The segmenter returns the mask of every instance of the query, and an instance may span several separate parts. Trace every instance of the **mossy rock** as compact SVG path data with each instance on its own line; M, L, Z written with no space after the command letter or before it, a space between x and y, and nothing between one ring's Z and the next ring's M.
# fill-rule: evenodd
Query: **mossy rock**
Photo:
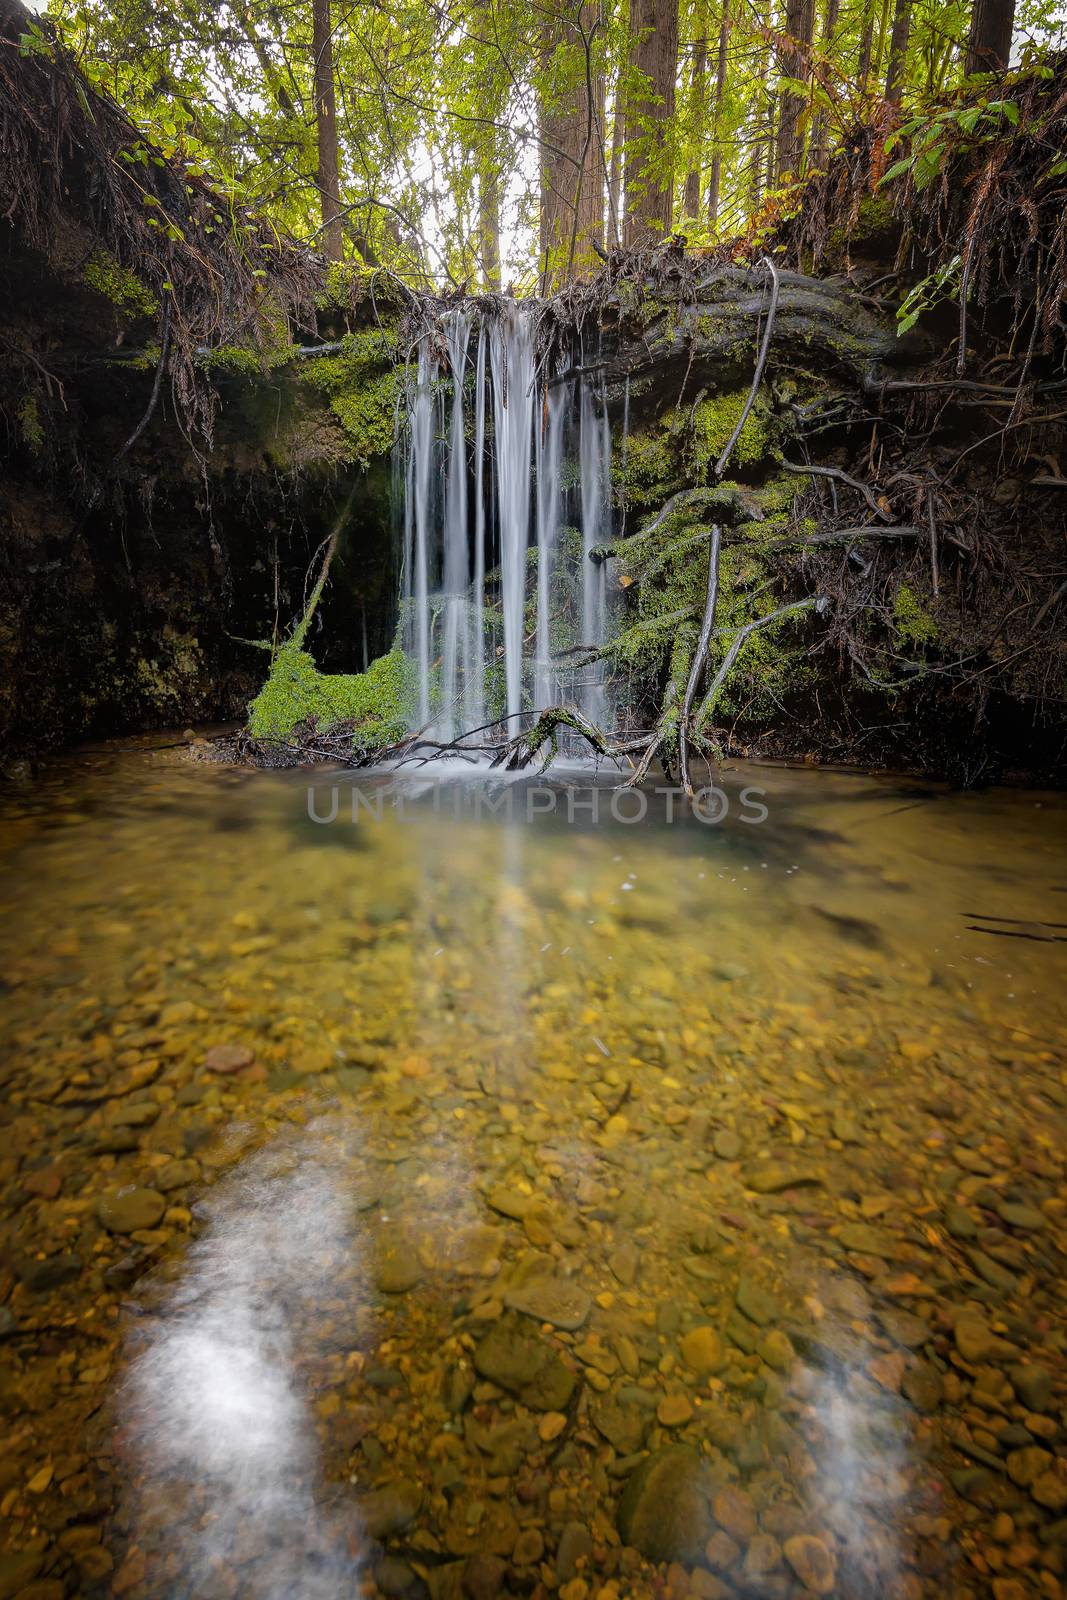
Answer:
M276 652L268 679L249 707L248 729L255 739L288 739L300 726L312 725L323 732L342 724L352 724L353 743L364 749L379 749L401 737L409 724L414 692L413 663L397 648L373 662L366 672L359 674L329 674L320 672L310 654L295 640L286 641Z

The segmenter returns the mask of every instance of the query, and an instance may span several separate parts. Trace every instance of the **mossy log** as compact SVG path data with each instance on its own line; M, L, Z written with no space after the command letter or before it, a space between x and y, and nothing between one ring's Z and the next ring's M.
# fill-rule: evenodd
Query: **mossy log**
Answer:
M635 330L631 308L642 303L642 285L635 286L632 299L617 295L602 302L601 320L604 331L597 360L562 372L553 382L564 382L582 373L600 375L610 391L627 387L641 408L694 397L705 384L724 387L724 373L750 371L756 358L756 330L769 305L768 277L758 268L719 265L709 269L693 283L665 296L650 283L644 299L658 304L653 319ZM779 273L775 328L767 362L770 373L796 369L838 378L848 387L869 387L883 366L909 365L924 355L927 343L919 333L898 339L894 316L843 280L820 281L793 271Z

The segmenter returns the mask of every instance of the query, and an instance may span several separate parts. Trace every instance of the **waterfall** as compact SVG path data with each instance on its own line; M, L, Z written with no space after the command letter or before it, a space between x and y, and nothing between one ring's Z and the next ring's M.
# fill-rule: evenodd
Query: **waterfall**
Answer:
M606 577L602 563L593 560L591 554L601 540L604 524L604 509L610 493L610 439L605 408L597 417L590 386L585 382L581 389L579 418L580 436L579 459L582 519L581 614L583 644L598 645L605 641ZM590 719L599 724L604 720L605 707L602 665L597 663L586 669L581 696L581 708Z
M529 538L534 369L533 345L529 317L514 309L494 321L490 331L490 349L496 454L496 466L507 715L511 732L518 732L518 716L522 709L523 639L526 557Z
M468 546L467 475L464 412L464 383L470 327L469 315L458 311L449 319L448 350L453 383L453 393L443 521L443 637L441 679L441 713L438 724L442 738L449 740L465 730L458 724L461 698L465 698L474 646L471 637L470 564Z
M605 568L590 553L611 538L610 431L604 387L538 371L534 314L514 303L490 315L465 306L442 318L445 350L435 355L424 338L407 398L407 425L403 433L404 537L403 644L415 661L418 675L417 726L448 742L495 719L516 734L534 713L560 701L575 705L601 726L610 726L612 711L602 664L576 670L552 653L564 645L601 645L610 628ZM580 533L580 549L560 536L570 526Z
M551 705L555 698L555 686L551 655L550 631L552 586L559 522L561 454L565 398L562 386L548 393L544 401L542 424L537 431L537 578L535 710L540 711Z

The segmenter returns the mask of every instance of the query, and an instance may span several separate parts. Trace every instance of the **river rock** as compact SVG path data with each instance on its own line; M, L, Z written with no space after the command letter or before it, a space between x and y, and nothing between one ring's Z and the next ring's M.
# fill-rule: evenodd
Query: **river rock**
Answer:
M832 1593L836 1580L836 1557L821 1539L811 1535L798 1535L785 1540L783 1551L786 1560L800 1582L810 1593L821 1596Z
M588 1317L591 1305L590 1296L577 1284L569 1280L555 1277L537 1277L508 1289L504 1296L505 1305L533 1319L572 1332L582 1326Z
M750 1277L743 1275L738 1284L735 1296L736 1305L750 1321L760 1326L766 1326L774 1322L779 1317L779 1308L776 1300L770 1293L762 1288Z
M570 1521L565 1526L561 1535L556 1558L556 1575L561 1583L568 1583L578 1575L580 1561L588 1563L593 1553L593 1540L589 1530L582 1522Z
M589 1411L590 1419L593 1425L622 1457L636 1454L642 1447L647 1429L647 1419L635 1408L619 1404L610 1398L591 1403Z
M1051 1401L1053 1390L1053 1378L1051 1372L1037 1363L1011 1367L1009 1375L1016 1394L1024 1406L1031 1412L1042 1413L1046 1411Z
M1047 1217L1035 1207L1026 1203L1003 1201L997 1207L998 1216L1009 1226L1022 1231L1035 1231L1043 1229L1047 1226Z
M760 1194L776 1194L792 1188L822 1185L823 1179L815 1170L784 1161L769 1160L750 1164L742 1171L742 1181L746 1187Z
M503 1316L489 1331L473 1352L473 1364L480 1375L517 1396L532 1409L549 1412L564 1412L573 1394L577 1378L543 1339L539 1337L516 1316Z
M248 1046L232 1044L217 1044L208 1050L204 1060L204 1065L207 1070L222 1075L230 1075L236 1073L253 1064L255 1058L254 1053Z
M390 1230L383 1233L379 1240L379 1252L375 1272L377 1286L384 1294L397 1295L408 1292L420 1281L423 1272L415 1240L402 1230Z
M357 1509L362 1529L370 1538L384 1540L403 1530L413 1522L421 1508L423 1493L418 1484L408 1479L397 1479L358 1497Z
M191 1158L177 1158L168 1162L155 1173L155 1183L160 1192L167 1194L174 1190L187 1187L197 1182L200 1176L200 1167L198 1162Z
M112 1233L126 1234L153 1229L161 1219L166 1208L166 1203L162 1194L152 1189L132 1186L101 1196L97 1204L97 1217L102 1226Z
M680 1351L682 1360L686 1366L699 1375L711 1374L717 1371L722 1364L723 1358L722 1341L717 1331L709 1325L700 1325L688 1331L680 1341Z
M983 1319L975 1313L966 1312L957 1319L954 1330L955 1343L960 1354L966 1362L975 1364L1008 1359L1019 1353L1014 1346L994 1333Z
M742 1150L742 1140L735 1130L727 1128L720 1128L715 1133L713 1140L713 1149L716 1156L720 1159L726 1161L734 1161L738 1159Z
M695 1450L685 1445L671 1445L648 1457L628 1479L618 1507L618 1529L624 1543L633 1547L651 1561L676 1561L694 1565L702 1562L705 1546L715 1529L710 1502L713 1487L706 1464Z
M892 1236L886 1231L864 1222L853 1222L846 1224L837 1231L837 1238L846 1250L857 1254L870 1255L885 1259L892 1259L896 1250L896 1243Z
M743 1546L747 1544L756 1531L758 1524L757 1512L751 1496L743 1489L736 1485L726 1485L715 1493L712 1503L712 1513L715 1524Z
M1054 1469L1037 1476L1030 1486L1030 1493L1035 1501L1058 1516L1067 1510L1067 1479Z

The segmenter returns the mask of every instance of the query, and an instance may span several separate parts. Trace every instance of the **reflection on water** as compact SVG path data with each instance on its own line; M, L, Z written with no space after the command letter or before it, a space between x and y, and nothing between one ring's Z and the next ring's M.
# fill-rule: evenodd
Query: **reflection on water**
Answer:
M351 1188L351 1163L335 1129L313 1125L297 1144L280 1137L218 1184L203 1207L206 1232L190 1249L178 1282L135 1330L133 1366L119 1399L119 1420L127 1441L126 1462L141 1524L170 1527L168 1566L183 1589L198 1597L227 1587L223 1577L236 1551L256 1594L275 1600L299 1595L314 1600L350 1592L358 1569L344 1533L320 1516L318 1454L299 1363L315 1320L340 1281L347 1283L350 1316L366 1304Z
M2 1157L9 1272L2 1280L0 1388L12 1438L1 1487L0 1595L247 1596L560 1594L564 1600L676 1597L1059 1595L1067 1533L1064 1348L1064 817L1056 799L1021 795L956 796L874 779L753 768L726 775L729 815L715 827L653 805L641 824L593 819L584 775L529 809L530 784L424 786L403 809L341 803L329 824L310 817L304 777L194 769L126 749L87 760L6 804L0 963L9 1129ZM744 787L765 789L766 822L742 816ZM330 815L332 779L323 778L312 811Z

